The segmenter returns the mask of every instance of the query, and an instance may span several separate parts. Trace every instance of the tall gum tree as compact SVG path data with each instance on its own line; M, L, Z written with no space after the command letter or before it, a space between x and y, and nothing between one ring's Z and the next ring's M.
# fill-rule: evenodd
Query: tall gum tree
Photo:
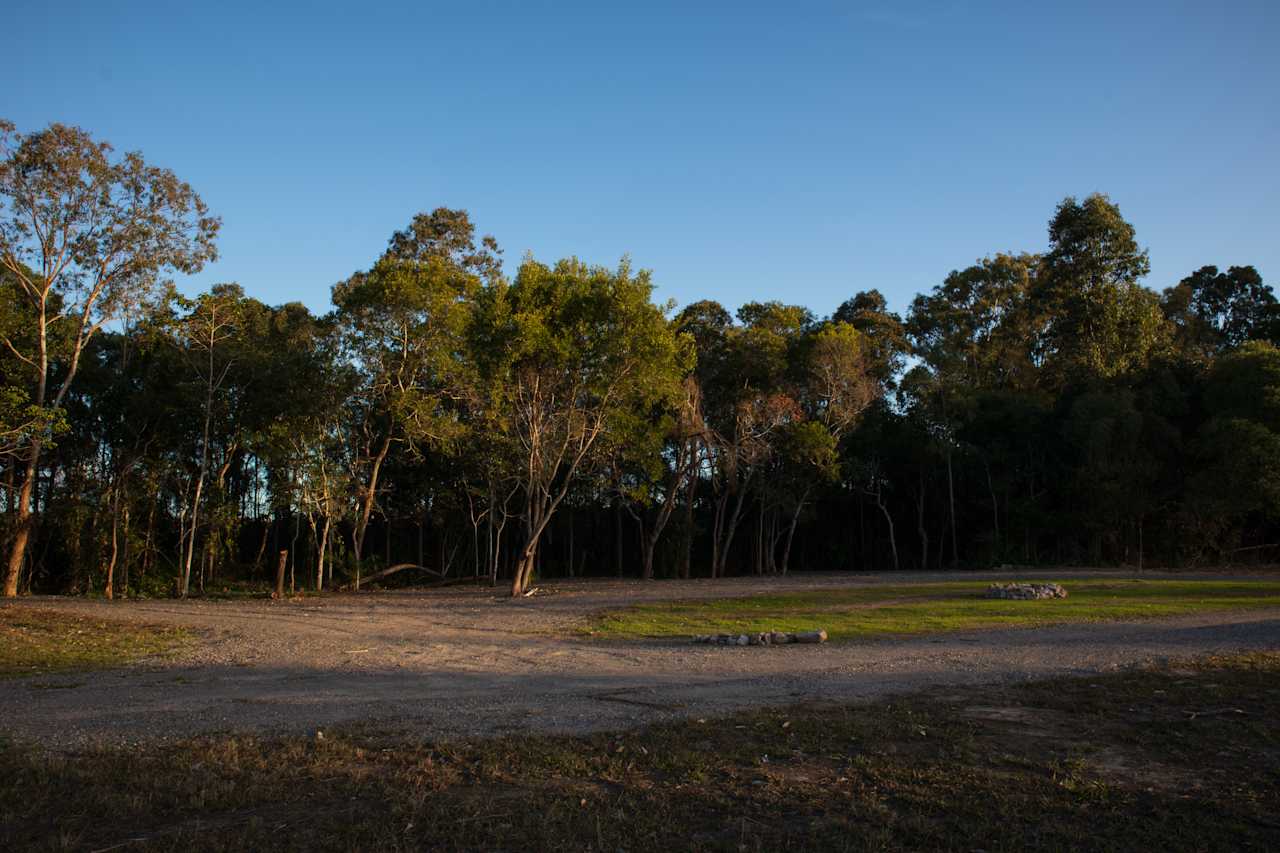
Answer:
M351 431L358 497L351 543L357 564L363 556L365 535L375 507L382 470L394 442L442 447L458 436L457 405L470 383L464 375L470 370L464 355L464 339L478 288L500 276L499 249L491 236L475 240L474 229L465 211L438 208L430 213L418 214L406 229L393 235L386 252L369 271L357 274L335 286L332 296L345 345L361 379Z
M196 471L186 530L186 537L178 586L179 595L184 597L189 593L192 567L201 526L201 517L209 473L217 412L226 406L224 400L229 376L243 355L241 341L246 310L246 299L239 285L217 285L209 292L190 300L175 296L183 313L175 322L174 339L188 364L200 399L201 423ZM237 441L231 440L225 465L235 453Z
M30 404L44 411L60 409L76 377L82 354L102 327L123 314L151 291L162 275L174 271L192 274L216 256L214 241L220 224L196 193L169 170L149 165L134 151L115 159L110 145L94 140L86 131L58 124L27 134L18 133L11 122L0 120L0 263L16 280L16 292L30 307L36 329L32 340L20 343L7 336L2 344L22 364L31 386ZM14 529L3 582L3 595L16 596L34 525L33 493L44 440L37 435L25 447Z
M517 558L511 591L513 596L523 594L532 578L540 542L548 524L574 484L594 464L606 461L597 452L636 410L663 404L678 405L682 381L693 361L689 339L678 335L662 310L651 301L653 287L648 272L633 273L625 260L615 271L567 258L550 267L527 257L510 288L499 282L485 293L473 332L473 346L489 422L496 424L515 450L513 476L523 496L524 541Z
M1147 251L1138 247L1134 227L1123 218L1118 207L1102 194L1093 194L1080 201L1068 196L1058 207L1049 225L1050 248L1040 261L1031 290L1031 308L1040 323L1038 354L1053 384L1059 387L1086 379L1107 379L1143 368L1168 342L1171 330L1161 311L1157 295L1139 284L1150 268Z

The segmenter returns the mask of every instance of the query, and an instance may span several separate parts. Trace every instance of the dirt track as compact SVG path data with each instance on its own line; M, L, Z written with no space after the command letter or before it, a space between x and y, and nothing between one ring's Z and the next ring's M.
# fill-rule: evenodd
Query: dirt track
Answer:
M132 742L222 731L306 732L355 721L410 727L430 736L480 735L513 731L579 731L630 726L676 716L704 716L749 705L821 699L858 699L922 689L1014 680L1055 674L1099 672L1151 660L1244 649L1280 649L1280 611L1209 615L1158 621L973 632L862 643L744 649L700 647L675 642L609 643L571 636L570 629L591 612L635 601L932 579L917 575L827 575L781 579L642 583L621 581L561 583L548 595L513 601L481 589L343 595L286 602L153 601L115 604L75 599L28 598L5 606L56 608L142 622L188 625L205 639L183 658L112 671L0 681L0 732L67 750L90 741Z

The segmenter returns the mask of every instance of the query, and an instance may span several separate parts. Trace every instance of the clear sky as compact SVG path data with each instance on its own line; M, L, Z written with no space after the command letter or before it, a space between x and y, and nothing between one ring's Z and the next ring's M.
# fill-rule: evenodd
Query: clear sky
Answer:
M56 121L83 126L122 150L135 149L190 182L224 221L219 261L182 288L233 280L272 304L296 299L323 311L332 282L368 265L415 212L445 206L467 208L480 229L499 238L511 269L527 250L548 261L568 254L611 265L624 254L655 273L659 298L720 300L732 309L747 300L777 298L827 313L856 290L879 287L897 310L952 270L998 250L1041 250L1054 205L1067 194L1109 193L1151 252L1151 287L1163 288L1202 264L1255 264L1270 283L1280 282L1280 2L867 2L573 2L249 3L9 2L2 17L6 33L0 114L28 131Z

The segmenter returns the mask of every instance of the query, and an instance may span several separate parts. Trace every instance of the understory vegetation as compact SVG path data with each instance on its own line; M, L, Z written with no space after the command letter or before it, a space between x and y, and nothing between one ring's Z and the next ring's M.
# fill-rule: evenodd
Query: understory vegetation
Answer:
M474 742L426 742L409 733L359 729L308 737L211 736L172 744L88 749L68 755L0 741L0 845L7 849L392 849L727 850L884 849L1273 850L1280 845L1280 655L1270 653L1203 659L1120 673L852 705L809 706L660 724L627 733L572 737L517 736Z
M1066 197L1051 214L1044 248L991 255L947 274L898 314L877 289L855 289L829 316L786 302L655 304L652 274L634 267L526 257L509 270L494 237L479 236L466 211L441 207L415 216L357 271L334 270L330 311L319 316L300 303L268 306L235 282L184 296L169 281L215 260L219 221L190 186L135 153L118 156L84 130L56 124L27 134L0 120L0 542L4 546L3 593L64 592L135 596L188 595L239 583L272 584L283 565L288 589L478 577L524 593L535 578L584 575L713 576L811 569L958 568L998 565L1185 565L1276 561L1280 529L1280 315L1272 289L1243 258L1148 285L1149 261L1135 230L1107 196Z
M1280 605L1280 580L1213 581L1188 580L1074 579L1060 581L1069 589L1069 598L1032 601L990 599L983 596L989 582L965 582L889 584L781 594L635 604L594 618L583 631L602 638L688 637L695 634L825 630L833 641L889 635L920 634L995 627L1031 627L1067 623L1169 617L1194 613L1275 608Z

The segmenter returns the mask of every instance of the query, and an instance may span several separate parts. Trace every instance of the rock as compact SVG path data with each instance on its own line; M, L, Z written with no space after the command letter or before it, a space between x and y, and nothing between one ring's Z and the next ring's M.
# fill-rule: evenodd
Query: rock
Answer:
M826 631L822 629L811 631L794 633L775 631L770 631L747 634L703 634L692 636L692 643L728 646L764 646L803 643L813 644L826 642L828 638Z
M1067 591L1061 585L1054 583L1020 583L1015 582L1006 584L996 583L990 584L984 596L993 599L1020 600L1033 600L1059 598L1067 598Z

